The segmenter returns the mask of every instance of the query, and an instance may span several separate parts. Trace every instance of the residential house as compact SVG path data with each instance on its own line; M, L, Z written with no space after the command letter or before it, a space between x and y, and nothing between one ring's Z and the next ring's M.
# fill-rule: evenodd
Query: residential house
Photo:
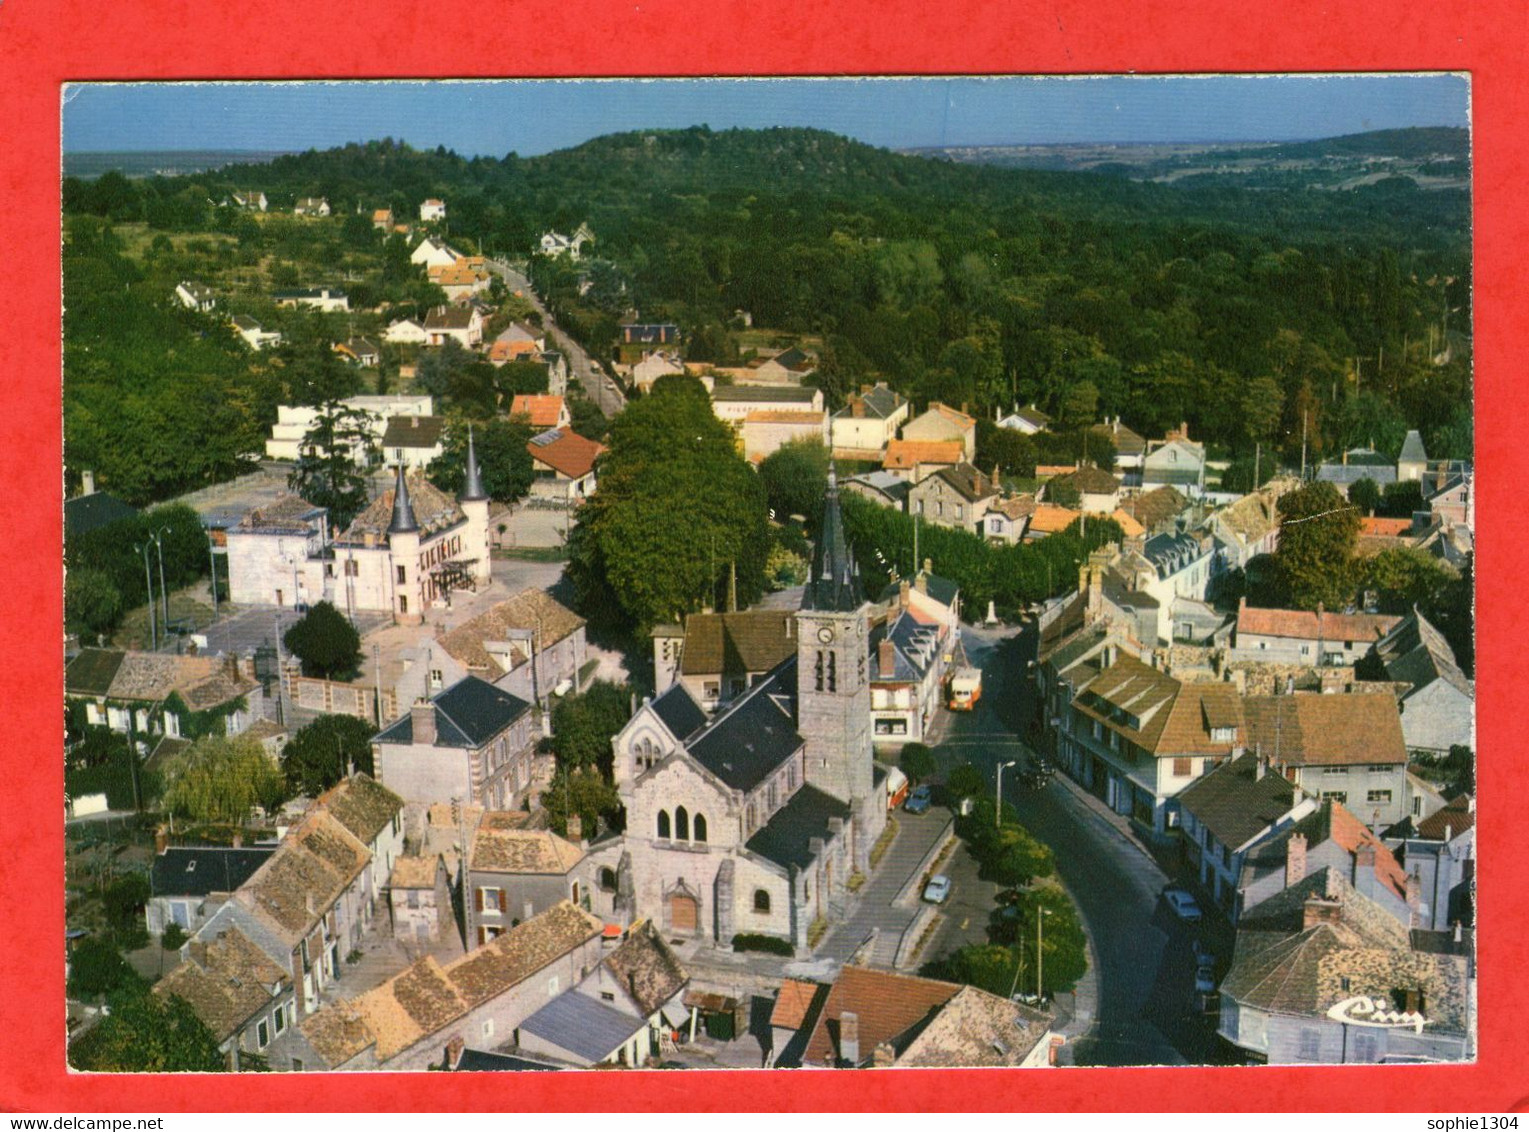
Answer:
M1181 424L1178 430L1169 430L1164 440L1150 443L1142 461L1142 485L1148 487L1167 485L1179 487L1185 494L1196 497L1203 493L1205 480L1205 450L1203 445L1189 440L1187 424Z
M842 968L818 1010L808 1013L812 1028L799 1058L776 1056L776 1067L831 1068L873 1068L1042 1067L1050 1065L1060 1039L1050 1031L1051 1016L969 986L849 965Z
M381 1069L393 1071L423 1070L451 1065L466 1042L494 1046L513 1040L518 1027L542 1006L585 977L600 960L603 923L567 901L511 929L490 944L444 965L428 955L372 990L327 1007L299 1025L290 1049L303 1055L297 1068L324 1071Z
M1049 428L1052 418L1032 404L1027 407L1016 406L1008 415L1000 415L1000 410L995 410L995 419L998 427L1009 429L1027 435L1032 435Z
M1371 448L1356 448L1343 452L1338 463L1330 461L1322 463L1316 471L1316 481L1332 483L1346 499L1353 484L1362 479L1369 479L1381 488L1396 482L1396 464L1387 457Z
M873 741L879 749L893 753L909 742L925 742L928 727L941 703L946 653L952 647L948 628L933 618L907 607L893 614L871 631L871 705Z
M1244 702L1250 745L1260 750L1298 786L1323 800L1333 799L1383 829L1403 819L1407 809L1407 755L1396 698L1389 691L1334 694L1307 692L1268 696L1248 696Z
M188 934L195 934L217 909L255 873L276 851L276 846L229 847L215 846L169 846L165 837L158 837L160 842L149 872L150 894L145 906L146 926L151 935L160 936L172 923Z
M529 920L565 900L588 909L589 895L580 867L584 859L584 849L549 830L525 828L530 815L525 812L489 811L483 814L469 840L463 893L469 948L481 946L498 937L516 923Z
M568 377L568 364L565 355L558 351L543 351L538 356L538 360L547 367L548 381L548 392L553 395L566 396Z
M433 461L443 455L446 417L409 415L389 418L381 443L383 463L388 466L410 469L425 469Z
M247 192L241 192L237 191L232 194L231 200L234 207L263 212L267 211L268 203L266 195L261 191Z
M217 306L216 295L209 289L199 283L183 281L176 286L175 295L185 308L201 312L209 312Z
M1413 833L1402 840L1399 850L1399 860L1409 879L1415 878L1418 895L1415 926L1434 931L1448 930L1474 921L1475 843L1475 802L1473 796L1462 794L1428 817L1416 823Z
M1383 668L1385 679L1404 687L1400 694L1402 732L1408 750L1446 756L1453 746L1474 747L1474 682L1461 671L1446 638L1415 609L1374 645L1374 655Z
M331 208L326 198L303 197L297 200L294 210L295 215L301 217L326 217L331 215Z
M384 341L391 344L400 344L423 345L429 341L429 336L422 322L412 319L401 319L390 322L383 335Z
M339 407L362 416L371 441L379 443L386 430L388 420L395 416L430 416L433 412L433 399L428 395L362 395L340 400ZM320 407L307 405L278 405L277 418L265 447L267 459L294 462L300 458L305 439L315 426L322 411ZM367 454L364 447L358 445L351 455L358 464L365 461Z
M1107 471L1091 465L1085 465L1070 473L1048 480L1041 492L1047 500L1068 507L1075 507L1085 513L1111 515L1120 504L1121 485L1119 480ZM1078 501L1072 502L1074 494Z
M1284 663L1350 665L1361 659L1402 620L1398 616L1363 613L1330 613L1319 603L1316 611L1257 608L1248 606L1245 597L1239 603L1233 646L1235 658Z
M1125 486L1136 488L1142 486L1145 460L1148 444L1145 438L1120 422L1120 418L1116 416L1089 428L1089 436L1098 438L1112 445L1116 454L1113 467Z
M813 388L796 386L718 385L712 389L711 398L714 413L719 419L740 427L751 413L762 411L781 411L822 413L824 408L823 391Z
M450 264L442 265L430 265L427 269L427 276L430 282L440 287L450 302L462 302L487 290L490 285L491 276L485 268L472 266L464 256Z
M84 648L65 665L65 699L83 705L87 724L106 727L139 740L160 734L193 739L208 731L235 736L261 716L264 704L261 682L254 675L253 662L232 656L175 655L102 648Z
M1278 772L1271 770L1268 757L1246 752L1218 766L1185 788L1178 796L1187 858L1201 885L1234 923L1240 913L1243 866L1250 850L1261 841L1285 829L1318 808L1315 800L1304 794Z
M374 229L379 229L386 233L391 233L394 227L394 215L391 209L377 209L372 212L372 225Z
M1280 531L1279 498L1300 485L1292 478L1280 478L1212 513L1203 527L1216 543L1216 573L1218 577L1231 571L1244 570L1254 557L1273 553L1277 549Z
M526 589L438 636L414 663L419 680L409 686L415 695L433 695L470 674L532 703L545 705L551 697L564 695L579 688L580 673L588 660L585 621L542 590Z
M890 441L896 437L899 429L908 419L911 409L909 402L882 382L871 385L862 385L859 392L849 394L843 407L833 415L830 427L835 454L843 453L843 458L880 459Z
M572 421L565 397L546 394L516 394L513 399L509 414L512 418L523 417L533 427L540 430L552 430L567 429Z
M449 339L454 339L465 348L473 349L481 345L483 329L483 314L473 305L462 306L449 305L434 308L427 314L424 326L427 344L431 346L441 346Z
M925 619L930 619L944 627L951 642L959 637L962 615L962 597L958 582L933 574L931 559L925 558L922 567L911 580L894 576L880 594L879 599L889 613L909 608Z
M646 393L651 392L653 385L660 377L686 374L686 369L677 356L666 352L655 351L644 354L643 358L632 367L631 378L632 387Z
M552 231L544 232L539 240L538 246L541 254L551 257L566 257L575 261L581 258L583 244L593 240L593 235L587 225L582 224L572 237Z
M378 779L408 802L424 804L456 800L493 809L517 808L527 801L533 782L534 748L542 733L531 703L475 676L467 676L425 702L416 702L408 712L371 740Z
M868 499L880 505L904 512L911 485L907 479L885 471L874 471L850 477L844 481L844 490Z
M252 350L262 350L269 346L280 345L284 336L278 331L267 331L255 320L247 316L237 315L230 320L236 333Z
M1201 603L1206 598L1212 575L1214 544L1209 537L1190 534L1161 534L1151 538L1135 537L1125 539L1120 553L1110 565L1109 570L1128 589L1154 598L1158 611L1156 639L1167 644L1179 636L1195 640L1198 636L1192 624L1186 628L1174 620L1175 602Z
M756 381L772 384L799 384L817 369L817 358L798 347L791 347L763 361L754 371Z
M419 218L422 223L444 221L446 217L446 205L444 201L437 198L427 198L419 205Z
M953 466L938 468L912 485L908 498L909 512L932 524L968 531L977 531L990 504L1000 495L1001 485L964 461Z
M904 441L927 442L960 441L964 459L969 461L975 458L976 420L964 412L934 401L923 414L907 422L902 428L900 435Z
M198 937L185 946L186 960L153 986L153 992L168 1001L171 995L184 1000L211 1035L230 1070L239 1070L243 1053L263 1053L273 1040L296 1025L296 1008L292 1001L292 976L236 926L230 926L205 939Z
M526 356L535 357L546 351L546 338L544 333L519 322L512 322L495 337L495 346L503 346L504 361L516 360Z
M991 543L1010 545L1020 542L1024 537L1029 522L1038 507L1036 496L1031 492L989 500L986 511L979 521L979 532Z
M289 308L305 307L322 312L348 312L350 308L348 296L343 290L325 288L292 289L273 291L271 297L277 306Z
M787 443L802 441L827 442L829 414L824 410L765 409L748 412L739 428L739 436L745 458L756 465Z
M1430 475L1425 482L1425 501L1434 524L1445 527L1459 527L1472 532L1474 528L1474 497L1472 493L1473 473L1469 466L1455 461L1456 466L1449 470Z
M1256 1061L1272 1064L1314 1064L1463 1061L1473 1054L1471 1003L1474 997L1472 963L1464 948L1436 942L1387 915L1334 869L1321 869L1247 912L1238 930L1232 966L1220 987L1220 1035Z
M1397 482L1422 481L1428 466L1428 458L1420 433L1416 430L1408 430L1397 459Z
M965 461L963 445L958 441L937 441L933 442L893 439L888 442L882 463L884 471L916 484L938 469L955 467Z
M333 344L332 350L351 364L367 367L376 367L380 360L380 354L377 346L367 338L350 338L344 342Z
M82 486L80 494L64 501L64 526L66 542L121 521L135 518L138 514L137 510L109 493L97 489L94 472L88 470L81 473Z
M682 626L665 627L654 634L655 689L661 694L675 681L684 684L692 699L708 712L731 703L797 651L796 622L792 610L758 609L726 613L688 614Z
M533 480L530 492L536 497L562 500L572 506L594 494L597 484L595 468L604 446L580 436L565 427L546 430L532 437L526 446L532 457Z
M460 257L458 253L447 245L443 239L427 236L410 253L410 264L426 267L427 273L432 269L448 267L456 263Z
M1025 542L1035 542L1049 535L1063 532L1082 517L1081 512L1055 505L1038 502L1031 510L1022 537Z
M403 855L396 859L388 884L393 937L408 947L426 949L456 930L456 918L452 903L452 883L443 858L438 852L426 855Z
M677 345L681 339L680 329L673 323L633 323L622 323L619 328L622 345L652 346Z

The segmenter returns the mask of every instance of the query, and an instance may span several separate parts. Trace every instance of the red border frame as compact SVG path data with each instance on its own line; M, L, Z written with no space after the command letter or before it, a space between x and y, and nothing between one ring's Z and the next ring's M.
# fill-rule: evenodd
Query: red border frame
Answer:
M0 7L0 114L8 128L0 169L13 271L0 318L12 361L0 397L0 462L12 526L12 597L4 612L14 660L0 685L14 789L0 821L0 888L12 927L0 956L8 1019L0 1031L0 1110L65 1111L500 1109L515 1109L1036 1110L1277 1109L1502 1111L1528 1105L1521 1020L1529 1003L1524 928L1528 886L1509 851L1510 721L1517 697L1508 651L1525 621L1499 548L1525 448L1514 425L1514 343L1529 338L1529 305L1520 250L1529 242L1529 214L1513 198L1525 175L1525 8L1516 0L1417 5L1364 0L1253 5L1235 0L1143 0L1129 5L1055 0L1040 12L990 0L951 3L656 0L620 7L537 0L501 7L454 0L355 6L328 0L268 0L257 6L188 5L180 0L11 0ZM1482 795L1480 1062L1467 1067L1013 1072L795 1073L789 1084L722 1073L519 1075L510 1094L497 1076L351 1075L316 1083L309 1077L79 1077L63 1070L60 749L59 443L59 85L67 80L307 77L708 74L917 74L1416 70L1471 71L1475 157L1478 458L1480 465L1479 698Z

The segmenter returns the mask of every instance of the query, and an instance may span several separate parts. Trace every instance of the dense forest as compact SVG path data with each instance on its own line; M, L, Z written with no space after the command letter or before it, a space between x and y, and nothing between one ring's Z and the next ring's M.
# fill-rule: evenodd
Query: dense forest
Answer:
M246 241L268 240L277 216L256 221L213 204L234 189L262 188L277 211L301 195L326 196L357 247L368 238L356 213L389 206L404 220L427 195L448 200L450 238L469 249L523 258L543 230L594 230L593 262L533 261L532 273L564 324L603 351L620 316L675 320L686 330L691 356L731 362L740 350L737 315L819 349L818 381L833 402L861 383L883 378L919 402L940 399L984 413L1028 401L1065 416L1116 416L1149 437L1183 421L1224 456L1276 449L1296 463L1304 430L1313 457L1364 443L1394 453L1408 427L1422 428L1431 455L1470 455L1470 197L1460 190L1425 191L1399 176L1343 191L1148 184L1111 176L981 167L891 153L816 130L715 131L699 128L611 135L544 157L465 158L384 140L178 178L66 180L66 440L71 468L115 442L153 452L153 433L168 428L205 443L205 454L131 493L139 502L229 474L230 461L264 430L277 397L302 384L289 363L279 375L226 371L221 352L237 349L165 307L168 273L123 256L96 219L167 233L227 233L216 254L239 257ZM110 391L162 405L116 411ZM1398 149L1441 143L1403 131L1390 141ZM200 371L231 375L198 388Z

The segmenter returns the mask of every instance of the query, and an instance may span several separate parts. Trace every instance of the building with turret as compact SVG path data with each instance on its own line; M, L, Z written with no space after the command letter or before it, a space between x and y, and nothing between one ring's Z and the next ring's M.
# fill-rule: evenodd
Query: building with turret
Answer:
M628 816L624 837L591 848L618 917L652 919L668 937L692 937L725 946L739 933L772 935L804 950L822 928L843 918L850 880L869 871L870 850L886 822L885 777L873 764L869 654L871 607L846 544L835 475L831 470L820 537L801 608L792 615L791 650L767 672L753 677L710 716L682 679L640 706L613 742L615 782Z

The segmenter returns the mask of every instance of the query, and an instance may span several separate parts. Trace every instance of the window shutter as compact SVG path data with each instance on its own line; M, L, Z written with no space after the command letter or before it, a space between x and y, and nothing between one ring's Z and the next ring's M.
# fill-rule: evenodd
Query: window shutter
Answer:
M480 912L484 911L484 892L482 887L475 889L475 905L476 911Z

